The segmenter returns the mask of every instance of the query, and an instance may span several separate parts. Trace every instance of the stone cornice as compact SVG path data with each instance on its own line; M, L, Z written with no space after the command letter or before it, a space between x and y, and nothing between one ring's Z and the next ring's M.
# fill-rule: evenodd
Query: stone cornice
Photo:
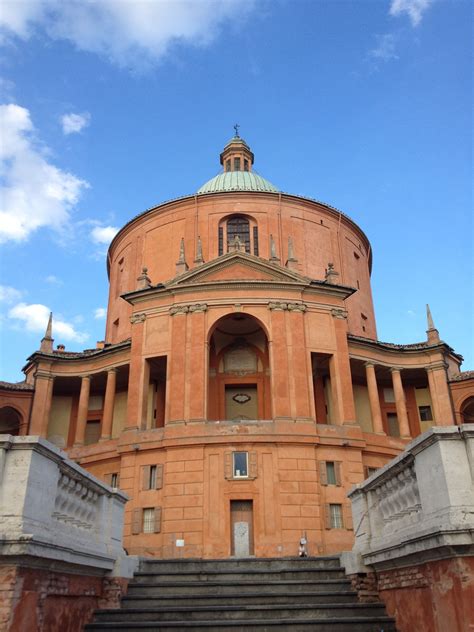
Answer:
M458 360L464 359L452 349L447 343L443 342L432 344L425 342L404 345L384 342L373 339L365 338L348 333L348 344L363 348L377 349L392 354L399 354L399 353L416 355L416 354L436 351L449 354Z
M57 353L55 352L51 354L38 351L32 354L28 359L27 363L22 370L26 371L30 366L38 363L42 360L56 363L76 363L94 359L95 360L111 355L120 353L131 348L131 339L99 349L89 350L72 354L70 353Z

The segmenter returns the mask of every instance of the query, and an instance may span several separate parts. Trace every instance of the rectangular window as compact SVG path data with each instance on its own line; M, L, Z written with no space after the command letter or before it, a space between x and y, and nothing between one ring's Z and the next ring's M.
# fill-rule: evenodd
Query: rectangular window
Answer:
M249 163L247 159L245 159L244 162L244 171L249 171Z
M329 504L330 518L330 524L332 529L342 529L344 526L343 521L342 508L342 504Z
M111 474L110 483L111 487L116 488L119 486L119 474L117 473L113 473Z
M231 163L230 159L227 159L226 162L226 172L232 171L231 170Z
M248 452L233 452L233 478L248 478Z
M433 421L431 406L427 405L423 405L425 406L420 406L418 407L420 419L422 421Z
M379 468L367 466L364 468L365 474L365 478L367 478L371 476L373 474L377 472Z
M327 484L330 485L336 485L336 478L335 463L333 462L326 462L326 468Z
M236 157L235 159L234 157L234 170L239 171L240 171L240 163L241 165L240 157Z
M255 256L259 256L259 252L258 233L258 227L254 226L253 229L253 246L254 254Z
M219 256L223 255L224 250L223 245L223 227L219 227L218 232L218 254Z
M156 489L156 481L157 467L157 465L150 466L149 475L148 488L151 489Z
M143 533L154 533L155 529L155 508L143 508L143 520L142 529Z
M395 397L393 388L383 388L383 392L384 402L387 403L395 403Z
M387 420L388 432L389 436L396 437L400 437L400 432L399 427L398 418L396 413L387 413Z

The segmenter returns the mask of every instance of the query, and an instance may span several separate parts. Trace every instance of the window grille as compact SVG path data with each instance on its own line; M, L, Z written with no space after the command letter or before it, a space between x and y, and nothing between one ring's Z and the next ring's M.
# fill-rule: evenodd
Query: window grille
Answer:
M343 527L342 506L339 504L329 504L330 514L330 520L331 528L338 529L344 528Z
M233 217L227 221L227 243L228 245L232 243L236 235L239 237L240 241L244 243L246 252L250 254L250 232L249 221L242 217Z
M143 508L143 533L153 533L155 530L155 508Z

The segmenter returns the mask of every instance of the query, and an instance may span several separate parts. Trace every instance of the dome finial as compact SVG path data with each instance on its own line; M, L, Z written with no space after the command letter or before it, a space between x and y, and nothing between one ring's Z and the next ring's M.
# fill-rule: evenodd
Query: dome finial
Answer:
M238 138L240 138L239 131L240 125L236 123L234 126L235 133L235 137Z

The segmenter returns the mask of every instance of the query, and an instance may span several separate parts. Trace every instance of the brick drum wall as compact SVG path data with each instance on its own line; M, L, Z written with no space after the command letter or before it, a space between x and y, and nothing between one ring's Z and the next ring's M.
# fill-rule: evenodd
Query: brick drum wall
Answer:
M435 632L472 632L474 628L474 557L460 557L449 560L439 560L415 566L382 572L378 573L378 583L379 595L386 605L388 614L395 617L399 632L412 632L416 630Z
M118 607L121 595L126 591L127 580L119 578L106 578L68 574L40 569L19 568L14 566L2 566L0 570L0 632L82 632L83 626L92 619L94 609Z

